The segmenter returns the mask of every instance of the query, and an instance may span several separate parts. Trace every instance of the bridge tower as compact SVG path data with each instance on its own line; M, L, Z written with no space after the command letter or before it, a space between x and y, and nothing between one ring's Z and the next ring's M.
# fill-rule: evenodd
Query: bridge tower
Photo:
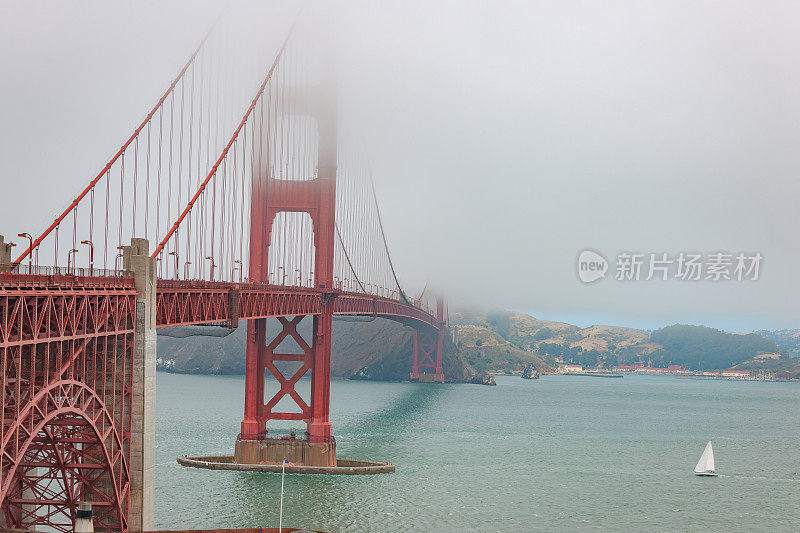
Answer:
M335 444L329 419L332 325L334 305L338 292L334 286L334 257L337 151L337 121L333 103L336 94L329 86L317 85L303 95L315 103L311 111L317 127L318 143L316 177L302 176L298 179L277 179L269 175L269 163L253 173L261 178L254 180L251 198L250 282L269 283L269 249L272 244L273 221L280 212L307 213L312 220L314 252L313 286L321 293L320 313L313 317L311 340L304 339L297 328L306 315L278 317L280 332L268 339L267 319L251 319L247 325L245 396L244 416L235 449L235 461L242 463L279 463L285 458L298 465L337 466ZM295 420L305 422L307 429L305 438L272 438L266 425L271 420ZM309 406L295 389L297 381L311 370L311 395ZM293 340L301 350L301 354L280 352L280 346L285 339ZM293 400L295 411L290 412L278 410L278 403L287 396ZM289 377L280 370L281 362L293 362L301 364ZM264 386L266 377L274 378L280 387L271 396Z
M413 342L413 354L412 370L410 376L411 380L422 382L435 382L444 383L444 379L442 359L443 355L443 340L446 327L444 313L444 301L441 297L437 297L437 317L439 324L439 328L415 328Z

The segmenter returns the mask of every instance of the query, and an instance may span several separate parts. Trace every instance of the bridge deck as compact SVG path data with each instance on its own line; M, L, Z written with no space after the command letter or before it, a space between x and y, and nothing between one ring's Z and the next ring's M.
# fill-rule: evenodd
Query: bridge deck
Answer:
M327 291L315 288L260 284L158 279L157 284L157 328L176 326L226 323L235 328L239 319L271 318L279 316L318 315L325 298L335 298L334 313L338 315L371 316L386 318L412 325L424 324L437 329L440 325L435 315L424 309L391 298L344 291ZM134 287L133 276L123 272L116 276L78 276L60 273L42 274L20 274L0 272L0 297L31 296L46 296L59 297L81 294L105 295L120 292L130 294Z

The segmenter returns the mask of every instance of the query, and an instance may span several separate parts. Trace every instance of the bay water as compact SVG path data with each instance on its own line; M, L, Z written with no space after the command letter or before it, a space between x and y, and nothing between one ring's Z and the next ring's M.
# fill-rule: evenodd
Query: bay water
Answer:
M496 387L459 384L440 385L333 380L331 396L331 416L339 457L393 462L398 469L392 474L353 476L286 475L283 525L328 531L685 531L800 531L800 383L698 380L669 377L627 376L621 380L572 376L545 376L536 381L500 375ZM180 375L157 373L156 529L189 529L277 527L281 474L215 471L180 467L175 458L184 455L232 454L243 411L244 377ZM718 478L698 478L691 472L708 440L713 440ZM302 380L299 389L308 391L308 380Z

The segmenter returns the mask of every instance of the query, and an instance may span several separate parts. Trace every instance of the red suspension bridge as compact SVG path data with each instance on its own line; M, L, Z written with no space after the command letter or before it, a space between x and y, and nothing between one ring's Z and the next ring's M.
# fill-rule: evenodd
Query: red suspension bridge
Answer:
M411 379L443 381L442 357L446 310L442 301L425 294L411 299L399 284L388 251L366 157L348 145L337 109L336 85L330 64L296 35L287 37L250 97L235 113L240 86L218 30L206 36L158 101L114 156L55 220L39 234L20 233L20 254L0 237L0 340L3 396L0 441L2 527L27 528L44 525L63 531L71 530L78 502L93 504L96 530L153 529L154 412L156 329L181 325L214 325L232 328L247 320L244 414L236 444L237 461L271 460L270 423L299 420L307 425L306 438L298 440L293 461L318 466L336 466L336 449L329 417L332 322L334 315L384 317L414 328ZM311 388L307 399L296 388L299 379L310 374ZM298 333L297 324L309 318L313 323L310 339ZM267 319L278 319L278 335L269 334ZM290 340L297 345L291 352L282 347Z

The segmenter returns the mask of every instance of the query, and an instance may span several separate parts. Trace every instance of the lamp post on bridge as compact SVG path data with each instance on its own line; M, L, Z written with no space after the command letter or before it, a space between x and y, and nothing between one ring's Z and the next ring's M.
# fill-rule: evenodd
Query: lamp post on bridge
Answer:
M31 275L33 272L33 237L28 233L19 233L18 236L19 237L28 239L30 244L29 245L30 250L29 257L29 268Z
M184 275L185 279L189 280L189 265L193 264L192 263L191 261L186 261L184 267Z
M73 267L71 267L71 261L72 259L74 263L74 254L78 252L80 250L73 248L68 253L68 257L67 272L69 273Z
M174 275L177 280L179 276L179 257L177 251L173 251L168 253L168 255L173 255L175 258L175 270Z
M214 282L214 269L217 265L214 263L214 259L213 256L209 256L204 258L211 261L210 270L210 281Z
M239 274L239 283L242 283L242 274L243 276L242 269L242 261L240 260L234 260L233 263L236 264L238 263L238 267L234 266L232 274L232 278L231 281L233 281L233 272L235 272L238 268Z
M122 251L124 247L122 246L118 246L117 249L118 249L118 253L116 257L115 258L115 263L114 267L116 271L120 271L119 263L120 259L124 258L123 257L123 253Z
M94 250L94 246L91 240L83 240L80 244L87 245L90 247L89 261L89 268L90 274L91 276L93 272Z

